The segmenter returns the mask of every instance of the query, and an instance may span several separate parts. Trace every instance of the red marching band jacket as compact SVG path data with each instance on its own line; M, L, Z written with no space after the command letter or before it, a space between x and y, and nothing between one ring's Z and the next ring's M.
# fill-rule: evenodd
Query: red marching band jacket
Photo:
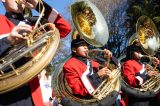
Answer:
M134 60L129 60L125 62L124 63L124 64L122 68L122 71L124 79L129 85L133 87L137 87L143 83L148 79L147 76L147 72L146 74L144 63L143 65ZM156 96L157 101L160 102L160 91Z
M60 33L60 37L63 38L67 36L71 30L71 27L69 23L54 9L52 9L48 15L48 21L54 23L57 28L59 29ZM36 106L44 106L43 102L42 97L39 81L38 77L35 78L29 82L31 91L32 98L35 105ZM2 15L0 15L0 23L1 21L0 30L0 35L9 33L15 25L4 16ZM22 21L21 19L20 21Z
M15 25L7 19L4 15L0 15L0 23L1 21L0 30L0 35L9 33L9 31L10 33L12 29Z
M68 84L72 90L72 93L75 94L82 95L80 96L84 97L91 94L96 88L95 87L93 84L94 83L90 81L87 76L88 72L88 65L87 65L81 61L74 57L73 57L70 59L64 64L63 69L64 74ZM92 67L92 69L94 69L98 71L99 67L99 63L95 62L96 61L91 61ZM121 98L120 102L121 106L126 106L125 102Z
M125 62L124 63L122 69L123 76L125 81L131 86L133 87L137 87L143 83L144 83L144 82L146 79L146 72L144 64L141 64L135 60L129 60Z
M77 94L83 96L90 95L91 93L92 91L93 93L94 88L90 82L85 76L85 72L87 72L87 65L85 64L81 61L73 57L70 59L64 64L63 69L65 77L69 85L72 90L73 94ZM99 64L97 62L93 61L91 61L92 67L93 69L93 67L98 68L99 66ZM82 82L85 82L89 85L85 86L85 84ZM83 81L84 80L86 81Z

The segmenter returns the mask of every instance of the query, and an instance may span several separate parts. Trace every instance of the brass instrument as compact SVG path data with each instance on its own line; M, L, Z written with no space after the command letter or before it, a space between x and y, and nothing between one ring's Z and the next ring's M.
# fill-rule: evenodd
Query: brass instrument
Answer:
M29 8L25 7L23 10L23 14L24 18L32 17L32 10ZM22 5L23 0L16 0L16 2L17 4Z
M159 87L160 81L160 72L159 74L151 77L151 78L141 85L141 87L140 91L144 91L142 92L150 90L151 91L152 89L155 93L156 92L160 91L160 85Z
M120 80L119 79L120 75L120 71L119 70L121 69L118 68L113 70L112 71L111 76L110 74L108 79L103 81L101 85L92 93L93 97L99 100L101 100L105 98L109 95L110 95L111 92L118 91L120 90Z
M52 84L54 93L58 101L64 106L69 106L88 105L86 106L93 105L97 106L100 105L105 106L110 105L114 103L119 93L118 93L120 89L120 82L119 78L120 74L120 70L118 66L115 66L115 69L112 70L113 72L109 78L106 78L101 84L96 91L92 94L93 98L91 99L82 99L77 97L73 95L71 89L68 85L64 77L63 69L62 68L64 64L70 57L67 57L59 66L54 72L52 78ZM71 14L73 22L76 28L76 29L72 36L72 39L76 39L78 33L82 39L83 39L90 44L97 47L101 47L105 44L107 43L109 35L108 32L108 28L106 23L105 20L100 12L97 8L97 7L93 5L90 1L86 0L81 0L76 2L71 5ZM98 52L103 52L103 50L91 50L90 49L89 54L94 54L95 52L100 53ZM90 55L89 58L91 58Z
M5 54L5 56L1 57L0 62L0 94L13 90L25 84L35 77L36 75L40 73L42 69L46 67L51 61L54 56L59 44L60 39L60 35L58 30L55 26L55 25L51 23L47 23L43 25L41 25L40 21L44 13L44 6L42 10L42 11L33 29L33 32L30 33L26 36L30 39L28 41L20 44L15 45L14 47ZM21 62L22 62L21 59L23 58L27 58L27 62L26 62L20 66L17 66L16 63L20 61ZM42 1L38 1L42 4L43 5Z
M129 45L133 44L133 42L138 41L141 46L143 50L147 55L151 55L153 56L158 50L160 46L160 38L159 33L155 25L151 19L149 17L145 16L141 16L138 20L136 24L136 33L132 35L130 39L129 40L128 46Z
M131 45L136 42L136 44L138 44L146 54L147 55L140 55L139 57L143 58L147 58L151 61L149 62L153 62L153 61L155 57L152 56L158 51L160 44L160 36L153 22L149 17L145 16L141 16L138 20L136 25L136 29L137 33L131 36L130 40L129 38L129 44L127 45ZM140 98L144 98L153 97L160 91L160 74L153 76L141 85L140 86L139 88L134 88L130 86L122 79L122 84L121 82L122 88L122 90L127 93L131 96L135 96ZM152 69L155 70L156 66Z
M73 22L75 26L78 31L78 32L82 37L84 39L90 44L95 46L97 47L101 47L105 45L107 43L109 35L108 27L104 18L101 13L96 6L88 1L80 0L78 1L80 2L75 2L74 5L71 6L71 14Z
M144 92L145 91L152 91L152 89L155 93L156 92L160 91L160 85L159 87L160 81L160 73L159 74L151 76L150 79L147 80L147 81L140 85L142 87L138 89L141 89L139 90ZM142 55L139 57L143 59L144 57L144 59L147 58L148 58L148 59L152 64L154 62L155 58L156 57L146 55ZM157 73L160 72L160 71L155 69L157 68L157 65L156 63L154 66L151 66L149 63L148 65L147 63L148 69L146 68L147 71L157 71Z
M22 2L22 0L16 0L17 4L21 4Z
M102 67L107 66L112 72L108 77L108 79L105 79L97 89L92 93L93 97L99 100L102 100L103 99L113 91L119 91L120 85L117 84L120 84L119 80L121 72L120 74L120 68L118 62L118 60L113 56L111 57L113 58L109 57L108 56L106 61L104 58L106 57L103 56L102 58L103 51L104 53L104 50L94 49L91 50L89 50L88 57L89 58L94 59L98 61L100 60L99 59L104 59L102 60L99 61L103 61L103 62L104 63L100 62L102 66L99 67ZM112 59L114 63L115 64L109 62L111 61L110 58Z

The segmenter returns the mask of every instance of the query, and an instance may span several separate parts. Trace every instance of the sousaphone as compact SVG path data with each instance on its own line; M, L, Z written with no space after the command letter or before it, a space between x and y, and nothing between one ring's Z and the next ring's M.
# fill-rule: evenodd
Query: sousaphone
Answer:
M118 93L120 89L120 84L119 79L120 73L117 63L115 69L113 69L113 72L109 80L105 80L93 93L93 98L91 99L82 99L74 96L64 77L63 68L64 63L70 58L70 56L64 60L56 69L53 74L52 79L52 85L54 93L55 96L59 103L63 105L64 106L80 106L84 105L86 106L90 106L92 105L97 106L101 105L102 106L108 106L114 103L118 95ZM71 13L72 19L76 29L75 30L72 36L72 39L76 39L76 35L79 34L81 38L85 40L90 44L97 47L101 47L105 45L107 43L109 34L108 32L108 28L105 20L100 12L96 6L89 1L87 0L81 0L74 2L71 6ZM103 50L93 50L92 49L91 54L95 54L98 52L103 52ZM91 58L93 55L91 56L90 54Z
M44 8L43 6L41 13L38 18L34 28L33 27L33 32L30 33L25 36L29 38L28 39L27 42L24 42L20 44L15 45L12 49L8 50L4 55L1 55L0 62L0 94L6 93L19 87L22 86L27 83L31 80L38 74L42 71L42 69L46 67L51 61L58 47L60 39L60 35L58 30L55 26L55 25L51 23L47 23L43 25L40 22L41 19L44 13ZM19 62L24 64L18 65L17 65L18 61ZM43 4L41 0L40 0L39 1L42 6ZM25 63L24 60L27 60ZM22 60L23 58L23 62Z
M129 45L130 45L136 40L138 41L141 47L146 54L151 56L155 55L155 54L158 50L160 46L160 36L158 31L154 23L149 17L145 16L141 16L137 21L136 28L136 34L135 34L131 37L129 41Z
M136 42L136 44L140 45L140 46L145 53L146 53L146 57L152 59L154 54L158 51L160 44L160 36L156 28L154 23L153 22L149 17L145 16L141 16L138 20L136 25L136 29L137 33L132 35L129 41L128 45L131 45ZM145 98L154 97L160 90L160 73L159 75L151 77L150 79L145 82L138 88L134 88L130 86L122 79L121 82L121 86L123 91L131 96L139 98Z

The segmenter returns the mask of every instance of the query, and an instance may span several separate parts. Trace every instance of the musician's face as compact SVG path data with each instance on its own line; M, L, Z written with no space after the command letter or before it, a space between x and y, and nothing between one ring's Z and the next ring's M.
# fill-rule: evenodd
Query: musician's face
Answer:
M84 44L82 44L78 47L74 49L71 50L75 53L75 54L79 56L86 57L88 56L88 46L85 42Z
M134 54L133 58L134 57L135 60L139 60L140 59L140 55L142 55L142 53L140 52L134 52L133 56Z
M146 21L142 24L144 24L144 27L149 28L150 27L150 23L147 21Z
M5 7L7 12L12 12L19 13L23 12L24 6L25 5L20 4L22 5L18 4L17 4L16 0L2 0L3 3Z

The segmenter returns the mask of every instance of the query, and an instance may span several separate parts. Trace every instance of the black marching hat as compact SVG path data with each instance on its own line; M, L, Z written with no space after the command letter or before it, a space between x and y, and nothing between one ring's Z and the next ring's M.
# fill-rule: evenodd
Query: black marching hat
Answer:
M132 52L143 52L142 48L138 45L131 45L127 47L127 52L126 50L127 53Z
M83 39L78 39L80 38L72 40L71 44L71 48L75 48L74 47L76 48L82 45L83 44L85 44L90 45Z

